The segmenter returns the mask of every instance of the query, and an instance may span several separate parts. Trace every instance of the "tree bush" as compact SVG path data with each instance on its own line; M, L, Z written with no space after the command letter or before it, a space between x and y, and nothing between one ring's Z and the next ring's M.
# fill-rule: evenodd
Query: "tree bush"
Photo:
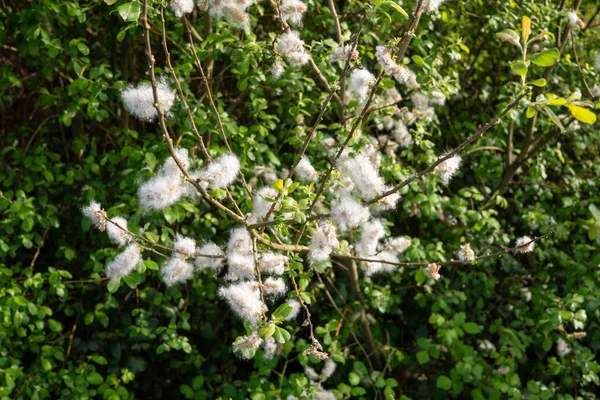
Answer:
M289 0L263 2L116 0L8 4L0 11L2 136L0 269L2 325L0 332L0 393L3 398L178 398L201 399L352 398L595 399L598 385L599 239L600 232L598 142L595 111L600 105L599 6L592 1L494 2L440 0L304 2Z

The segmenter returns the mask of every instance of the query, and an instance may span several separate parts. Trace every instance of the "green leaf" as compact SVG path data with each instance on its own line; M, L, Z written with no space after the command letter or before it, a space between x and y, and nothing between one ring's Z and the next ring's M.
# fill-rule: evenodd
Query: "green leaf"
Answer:
M515 62L510 64L510 66L511 70L521 76L525 76L527 74L528 68L528 63L523 62L519 61L520 62Z
M557 106L564 105L568 102L567 101L566 99L555 95L551 93L546 93L545 95L548 101L549 106L550 105Z
M282 304L272 313L272 319L275 320L282 320L286 317L292 312L293 309L287 302Z
M104 0L105 3L110 6L111 5L115 4L118 1L116 0Z
M476 334L480 332L480 328L479 327L476 323L472 322L467 322L461 326L466 333L471 334Z
M406 18L408 18L408 13L401 7L398 4L391 0L389 0L385 2L393 8L399 13L401 14Z
M439 388L445 391L449 391L452 387L452 382L450 378L444 375L437 377L436 386Z
M116 280L110 280L107 286L109 293L115 293L118 289L120 285L120 279Z
M354 372L350 372L349 377L349 383L353 386L355 386L359 384L360 382L360 377Z
M543 51L539 53L532 54L526 58L538 66L547 67L554 65L560 58L560 51L556 48L552 48Z
M566 107L568 107L573 117L579 121L591 125L595 123L597 118L595 114L589 110L579 106L572 104L567 104Z
M131 1L133 2L126 3L118 7L117 10L122 19L126 21L137 21L140 15L141 11L141 4L137 1Z
M147 152L145 154L145 160L147 164L151 170L154 170L156 163L157 162L156 157L153 153Z
M423 364L427 363L430 359L429 356L428 351L424 350L422 350L416 353L417 362L418 360L419 364Z
M87 375L87 380L90 384L95 385L100 385L103 381L103 377L99 373L94 371Z
M270 324L264 326L260 328L258 332L260 337L264 339L273 336L276 327L274 324L270 323Z
M508 29L501 32L497 33L496 32L496 37L509 43L514 45L520 49L522 49L522 47L520 43L520 37L514 30Z
M546 81L545 79L541 78L536 80L535 80L531 82L532 85L540 87L545 87L547 82Z
M565 129L562 123L558 117L549 107L545 106L540 106L539 110L549 117L552 121L561 131L561 132L565 132Z
M158 270L159 268L158 264L155 262L151 260L144 260L144 264L147 269L154 270Z
M536 109L534 107L530 106L528 106L526 112L526 116L528 119L533 117L536 113Z

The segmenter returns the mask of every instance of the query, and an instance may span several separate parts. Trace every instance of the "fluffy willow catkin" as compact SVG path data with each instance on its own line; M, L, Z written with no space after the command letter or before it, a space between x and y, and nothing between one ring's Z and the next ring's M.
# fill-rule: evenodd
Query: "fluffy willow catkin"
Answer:
M171 8L176 17L182 18L184 14L190 14L194 9L195 3L194 5L194 0L171 0L170 5Z
M230 307L239 318L253 325L257 323L266 308L260 299L260 295L255 282L249 281L238 282L228 286L222 287L218 290L218 294L227 301Z
M299 32L295 31L288 31L280 36L277 43L277 51L285 57L290 64L299 66L307 64L311 56L304 50L304 42L300 38Z
M350 228L355 228L368 220L370 216L369 209L363 206L348 195L342 195L342 197L334 202L333 201L332 215L341 231L343 232Z
M227 246L227 253L228 273L227 278L230 280L246 279L253 278L255 267L255 260L253 252L252 240L247 230L243 227L235 228L230 231L230 237Z
M122 99L127 110L135 117L143 121L151 122L158 117L158 113L154 105L154 97L152 83L145 82L135 86L131 86L121 91ZM170 111L175 101L175 94L168 84L166 78L163 77L158 79L157 91L158 97L158 103L161 110L168 116L170 116Z
M137 244L133 243L126 247L124 251L120 253L110 262L106 266L106 276L112 282L130 274L142 260L141 253Z
M216 256L220 258L213 257L195 256L194 263L196 270L200 271L206 269L212 269L216 272L220 271L222 267L224 259L224 253L222 249L213 242L208 242L196 249L196 253L208 256Z
M454 154L454 155L441 163L434 169L435 174L441 178L443 182L447 185L458 170L462 162L462 158L458 154Z

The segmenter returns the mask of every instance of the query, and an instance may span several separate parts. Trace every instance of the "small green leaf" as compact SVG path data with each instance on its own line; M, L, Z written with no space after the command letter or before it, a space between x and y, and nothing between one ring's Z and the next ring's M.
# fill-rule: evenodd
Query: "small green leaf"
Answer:
M560 51L556 48L552 48L543 51L539 53L532 54L526 58L538 66L547 67L554 65L560 58Z
M398 4L391 0L388 0L386 3L396 10L397 12L401 14L406 18L408 18L408 13L401 7Z
M520 49L522 49L522 47L520 43L520 37L514 30L508 29L501 32L497 33L496 32L496 37L507 42L512 44L516 46Z
M521 76L525 76L527 74L528 68L528 64L524 62L518 61L520 62L515 62L510 64L510 66L511 70Z
M528 119L533 117L536 113L536 109L534 107L530 106L528 106L526 112L526 116Z
M274 324L270 323L270 324L264 326L260 328L258 332L260 337L264 339L273 336L276 327Z
M154 270L158 270L158 268L159 268L157 263L151 260L144 260L144 264L147 269Z
M532 85L540 87L545 87L547 82L546 81L545 79L541 78L536 80L535 80L531 82Z
M566 99L559 96L557 96L551 93L546 93L545 95L548 100L548 104L550 105L557 106L564 105L568 102L567 101Z
M353 386L355 386L359 384L360 382L360 377L354 372L350 372L349 377L349 383Z
M139 1L131 1L133 2L126 3L118 7L117 10L122 19L126 21L137 21L140 15L141 11L141 7Z
M452 383L451 379L444 375L437 377L436 386L439 388L445 391L449 391L452 387Z
M153 153L147 152L145 154L145 160L150 169L153 171L157 161L156 158L156 157Z
M561 131L561 132L565 132L565 129L562 123L558 117L549 107L545 106L541 106L540 105L539 110L549 117L552 121Z
M461 326L466 333L471 334L476 334L480 332L480 328L479 327L476 323L472 322L467 322Z
M118 289L120 285L120 279L116 280L110 280L107 286L109 293L115 293Z
M291 306L287 303L282 303L272 314L272 319L277 320L282 320L289 315L292 311L293 310Z
M597 118L595 114L591 111L573 104L567 104L566 107L568 107L573 117L579 121L591 125L595 123Z

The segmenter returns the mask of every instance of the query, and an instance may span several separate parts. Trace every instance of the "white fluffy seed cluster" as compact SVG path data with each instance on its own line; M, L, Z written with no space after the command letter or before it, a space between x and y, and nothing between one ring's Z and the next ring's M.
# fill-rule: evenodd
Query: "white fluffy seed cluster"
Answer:
M250 18L247 11L254 2L251 0L200 0L200 8L208 11L208 12L212 19L219 20L224 19L232 25L243 29L248 30L250 26Z
M432 263L427 265L427 273L429 277L435 280L439 280L441 276L439 272L440 267L439 266L439 265L435 263Z
M516 252L523 253L533 252L534 248L535 242L532 242L532 239L528 236L524 236L517 239L515 244Z
M340 168L342 172L350 177L355 186L355 191L360 198L364 200L369 200L379 195L384 192L386 188L385 183L378 170L370 158L365 152L361 152L354 157L344 156L340 159Z
M368 95L371 89L371 86L376 80L372 73L365 69L355 69L350 75L348 84L349 100L356 100L361 105L367 101Z
M159 116L155 106L152 84L147 82L139 84L135 87L131 86L121 91L122 99L127 110L135 117L143 121L151 122ZM160 109L168 116L170 116L170 111L175 101L175 95L173 91L169 86L165 78L160 78L157 85L158 103Z
M253 251L252 240L247 230L243 227L231 229L227 249L228 279L231 280L248 279L253 278L254 271L256 266Z
M563 357L567 355L571 352L571 348L569 344L562 338L559 338L556 343L556 350L559 357Z
M250 335L246 336L241 336L236 339L232 346L234 353L238 354L241 358L245 359L249 359L253 357L256 351L260 346L263 341L256 332Z
M471 247L469 243L460 246L456 254L460 261L464 264L471 264L475 262L475 254Z
M122 246L128 243L131 239L131 238L127 230L127 220L122 217L113 217L107 222L106 227L106 232L110 240L117 245Z
M413 142L413 139L406 124L400 119L390 116L386 116L383 121L383 128L391 132L398 145L404 148L408 148Z
M207 269L211 269L218 273L221 269L223 264L223 259L224 253L221 248L212 242L207 242L196 250L197 255L195 258L194 263L196 270L201 271Z
M282 0L279 7L281 20L286 23L299 24L301 23L303 15L306 11L307 7L302 1L298 0Z
M175 16L179 18L182 18L184 14L190 14L194 9L195 3L194 5L194 0L171 0L170 6Z
M178 234L175 239L173 245L173 251L171 256L163 266L160 271L163 280L167 286L172 286L178 283L183 283L192 278L194 270L192 263L187 260L194 254L196 247L195 241L193 239Z
M319 384L324 382L332 376L335 372L337 365L330 357L325 362L320 374L315 371L315 369L309 366L305 367L305 374L312 384L319 383Z
M354 60L358 59L359 53L355 48L353 51L353 45L350 44L345 46L334 49L331 54L327 56L327 60L332 63L339 61L344 61L348 60L349 55L350 56L350 60Z
M274 206L274 211L278 211L280 207L279 202L275 205L275 201L279 192L275 189L271 187L263 187L256 192L254 197L253 204L252 214L256 219L263 222L265 218L270 209ZM274 213L270 213L269 220L273 220Z
M292 309L288 316L284 318L284 321L291 321L295 319L298 315L300 311L301 305L299 301L295 299L288 299L286 302Z
M307 64L311 56L304 50L304 42L300 39L300 35L298 31L288 31L280 36L277 45L277 51L283 55L291 64L300 66Z
M339 242L337 238L335 227L331 221L326 220L320 222L316 227L311 239L310 247L308 255L308 258L311 263L322 262L328 260L331 253L339 248Z
M267 338L263 341L264 359L268 361L272 359L276 352L278 347L276 342L274 338L272 336Z
M568 25L572 27L578 24L579 19L578 15L576 11L570 11L567 16L567 19Z
M100 230L104 230L106 221L100 203L92 200L89 204L81 209L83 215L89 219L94 225L94 226Z
M461 164L462 160L461 156L456 154L454 155L438 165L434 170L435 174L441 178L446 185L448 185L450 181L455 174L458 170Z
M276 60L273 64L271 68L271 72L273 76L274 79L277 80L282 76L285 71L285 69L281 61L280 60Z
M428 12L437 11L441 5L445 0L424 0L423 4L424 10Z
M416 74L409 69L396 63L392 58L392 54L391 49L385 46L376 46L376 59L385 72L393 76L397 82L411 89L419 88L419 85L416 80Z
M360 238L356 246L356 253L358 257L369 259L375 261L364 261L360 263L361 268L367 277L379 273L392 272L398 267L392 263L399 263L398 255L406 250L410 245L410 239L402 237L389 239L380 247L380 241L385 235L385 229L383 224L379 219L374 219L362 225L363 227Z
M368 220L370 216L369 209L356 201L349 195L343 194L340 198L332 203L332 211L331 213L342 233L343 232L350 228L355 228Z
M227 301L233 312L241 319L253 325L256 324L266 310L265 304L261 301L257 283L254 281L242 281L237 283L233 283L227 286L223 286L218 290L218 294Z
M179 167L173 158L169 157L161 167L156 175L141 185L138 190L139 203L145 211L161 210L176 203L182 198L196 195L196 190L185 178ZM239 173L240 167L239 159L234 154L227 154L209 163L207 167L198 171L190 172L190 176L195 179L205 188L224 188L233 183ZM174 150L176 157L184 169L189 170L190 162L187 149L178 148Z
M296 167L295 172L296 175L299 179L312 182L316 182L318 178L318 173L311 163L308 157L304 156L300 161Z
M117 255L113 260L106 265L106 275L110 281L115 281L131 273L142 260L142 256L137 244L132 243L122 252Z

